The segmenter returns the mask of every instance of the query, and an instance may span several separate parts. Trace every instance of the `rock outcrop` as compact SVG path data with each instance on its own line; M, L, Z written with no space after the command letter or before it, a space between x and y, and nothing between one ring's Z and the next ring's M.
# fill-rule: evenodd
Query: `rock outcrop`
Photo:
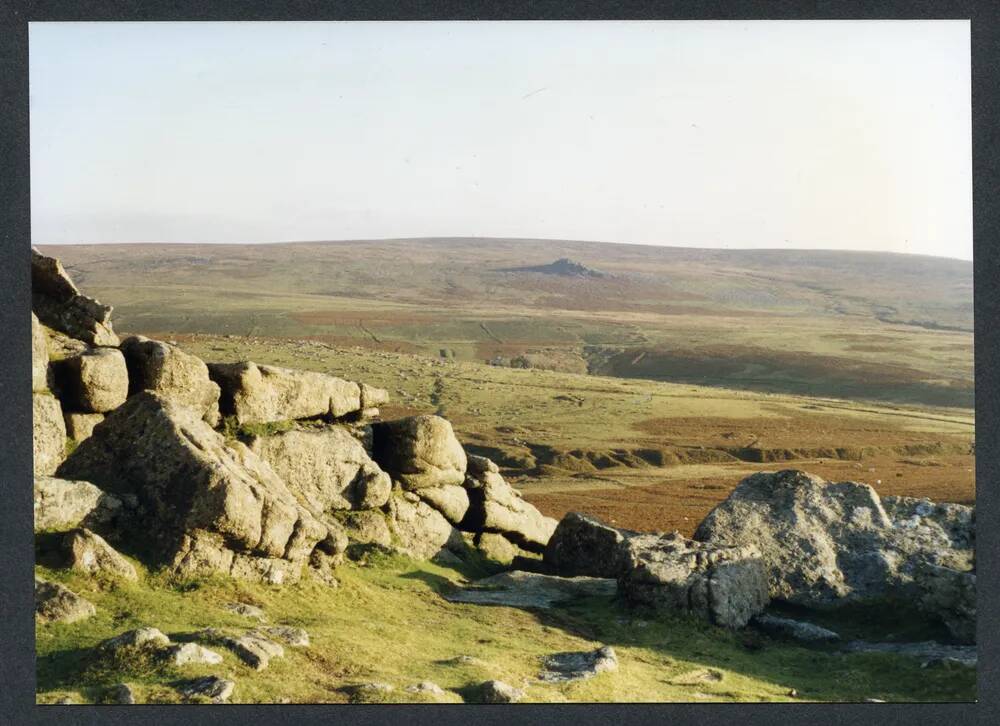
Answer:
M79 527L101 527L110 523L123 506L121 500L86 481L74 481L43 476L34 478L34 531L49 530L63 530Z
M210 364L209 369L212 379L221 387L220 407L224 416L234 416L238 424L261 423L298 419L324 418L336 419L361 410L361 389L358 384L321 373L289 369L246 362L230 364Z
M272 435L252 437L248 442L250 449L261 458L269 463L290 489L307 503L315 514L352 509L372 509L386 504L391 490L391 480L368 455L361 443L344 428L337 426L307 429L296 429Z
M32 309L41 322L74 338L92 345L113 347L119 345L119 340L113 329L110 318L113 308L81 294L58 260L44 255L32 249Z
M441 417L429 415L421 415L395 421L381 422L373 425L373 457L377 463L407 490L454 485L462 485L465 479L467 460L465 452L455 435L450 423Z
M155 549L171 558L173 567L186 572L221 570L239 577L281 582L296 578L315 545L326 536L328 530L299 503L269 465L240 443L229 444L202 420L202 413L148 391L137 394L109 415L103 424L60 466L61 476L88 480L115 494L134 494L146 516L134 523L132 535L155 539Z
M53 475L64 458L66 446L66 429L62 410L58 400L47 391L33 393L33 470L35 476Z
M127 362L130 394L146 390L196 410L206 422L213 426L218 425L220 389L218 385L209 378L209 370L206 364L198 358L166 343L139 336L131 336L122 341L121 348Z
M967 570L972 568L973 519L971 509L960 505L935 505L917 500L887 498L888 508L869 485L851 482L831 483L801 471L787 470L774 473L758 473L745 478L724 502L717 506L697 528L695 539L720 545L757 546L767 567L771 597L805 606L828 607L851 602L877 602L892 598L911 603L922 594L914 579L918 568L926 563Z

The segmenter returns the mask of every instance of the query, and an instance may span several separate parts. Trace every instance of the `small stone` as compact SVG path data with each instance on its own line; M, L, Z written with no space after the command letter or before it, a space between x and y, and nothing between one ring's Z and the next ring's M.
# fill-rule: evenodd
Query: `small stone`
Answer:
M282 625L264 627L252 633L250 635L263 633L267 636L279 640L292 647L308 647L310 643L309 635L304 629Z
M256 619L262 622L267 620L266 615L263 610L255 606L246 603L238 602L231 602L223 606L225 610L232 612L236 614L250 618Z
M215 676L208 676L184 683L179 690L182 695L188 698L201 696L208 698L214 703L221 703L229 699L235 687L235 682Z
M199 637L215 643L230 650L247 665L256 670L264 670L269 664L271 658L285 656L283 647L258 632L250 632L238 637L227 635L213 629L202 631Z
M839 640L839 634L835 632L811 623L805 622L768 614L762 614L752 618L751 623L768 634L788 637L807 642L818 642Z
M99 650L107 652L115 651L123 647L138 647L146 645L151 645L155 647L166 647L170 645L169 638L158 629L147 626L125 632L104 641L98 646Z
M405 691L412 693L417 693L430 694L436 696L444 695L445 691L438 685L430 681L420 681L422 682L406 687Z
M524 697L525 692L498 680L485 681L481 686L482 699L484 703L493 704L499 704L516 703Z
M560 682L585 679L593 677L603 672L617 671L618 663L615 651L611 646L603 646L593 651L557 653L546 658L544 662L545 670L539 675L539 679L546 682Z
M216 664L221 663L223 659L221 655L195 643L184 643L171 646L167 652L167 659L173 665L178 666L182 666L190 664Z
M136 704L136 698L133 690L128 684L120 683L113 687L109 692L107 697L109 702L114 704L131 705Z
M791 689L785 694L789 697L795 698L798 697L798 693L796 689Z

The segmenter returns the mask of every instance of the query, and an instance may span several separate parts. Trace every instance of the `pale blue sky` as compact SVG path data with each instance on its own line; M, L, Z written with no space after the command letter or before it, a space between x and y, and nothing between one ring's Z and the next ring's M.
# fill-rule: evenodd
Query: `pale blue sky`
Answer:
M35 23L30 26L32 242L259 242L430 236L490 236L575 239L688 246L868 249L972 257L969 27L966 21L750 22L256 23Z

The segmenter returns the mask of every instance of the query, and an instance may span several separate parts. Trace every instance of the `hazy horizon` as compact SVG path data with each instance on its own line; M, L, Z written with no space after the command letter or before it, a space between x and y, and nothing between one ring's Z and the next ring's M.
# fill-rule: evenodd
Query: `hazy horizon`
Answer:
M868 249L853 249L773 247L708 247L662 244L648 244L579 239L524 237L488 237L472 235L450 236L394 237L347 239L280 240L253 242L222 242L158 241L154 240L106 242L80 241L66 242L33 242L32 246L44 247L66 245L78 246L153 245L233 246L248 245L260 246L269 245L291 245L369 243L408 241L416 242L470 240L502 240L508 242L542 242L654 247L688 250L711 250L741 252L759 252L782 251L791 253L798 252L820 252L901 255L936 258L972 263L971 259L960 257L903 251Z
M890 252L972 260L970 59L968 21L561 21L557 22L217 23L32 23L30 29L32 244L195 244L317 242L434 238L571 240L691 248L817 250Z

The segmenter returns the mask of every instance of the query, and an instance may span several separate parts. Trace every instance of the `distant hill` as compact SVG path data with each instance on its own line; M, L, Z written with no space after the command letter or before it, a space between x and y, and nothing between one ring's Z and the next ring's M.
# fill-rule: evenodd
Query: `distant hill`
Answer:
M589 268L581 263L565 258L561 258L549 264L523 267L509 268L501 270L503 272L535 272L544 274L557 275L567 277L594 277L598 278L607 276L603 273Z
M516 359L558 349L587 361L592 371L616 375L770 390L965 406L972 405L973 263L952 259L886 253L800 250L723 250L552 240L473 238L423 238L250 245L142 244L39 246L62 259L76 280L100 298L114 301L122 329L150 333L189 332L305 338L436 356L443 347L465 360Z

